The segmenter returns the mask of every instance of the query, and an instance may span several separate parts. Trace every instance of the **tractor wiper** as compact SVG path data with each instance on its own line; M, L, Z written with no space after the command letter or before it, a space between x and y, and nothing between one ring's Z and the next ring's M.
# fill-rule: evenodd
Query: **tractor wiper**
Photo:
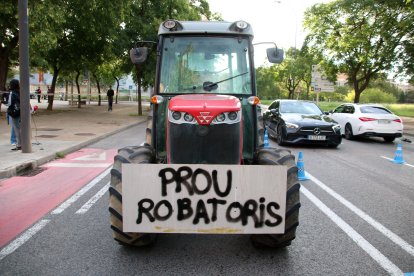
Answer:
M208 81L203 83L203 90L208 91L216 90L218 88L218 84L235 78L241 76L242 76L248 73L248 71L243 73L242 73L226 79L219 81L213 83Z
M204 89L202 90L209 91L215 90L218 88L218 84L232 79L249 73L247 72L249 71L242 73L226 79L220 81L214 82L212 82L208 81L204 82L202 86L198 86L194 85L190 87L180 89L185 91L188 90L195 90L202 87Z

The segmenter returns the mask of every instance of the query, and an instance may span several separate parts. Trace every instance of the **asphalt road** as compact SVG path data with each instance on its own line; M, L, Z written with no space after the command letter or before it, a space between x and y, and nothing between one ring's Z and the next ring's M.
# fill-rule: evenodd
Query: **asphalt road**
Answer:
M288 147L297 156L299 151L303 151L305 168L312 180L302 181L300 221L296 238L289 248L281 250L265 250L253 248L247 235L215 235L167 234L159 235L157 242L152 246L140 249L122 247L113 240L109 224L107 185L109 181L109 174L100 175L102 179L59 214L49 213L22 235L0 251L0 275L7 275L300 275L384 275L414 272L414 185L414 145L403 143L403 156L408 165L396 165L383 157L394 159L396 144L386 144L378 140L373 139L358 141L344 141L337 150L320 147ZM91 148L112 149L143 142L145 123L135 128L117 134L89 147Z

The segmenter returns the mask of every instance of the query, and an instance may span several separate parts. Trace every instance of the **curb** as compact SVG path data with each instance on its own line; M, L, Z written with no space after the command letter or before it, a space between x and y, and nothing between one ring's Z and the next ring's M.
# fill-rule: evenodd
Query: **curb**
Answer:
M29 160L22 163L0 171L0 179L5 178L9 178L15 176L24 171L28 170L32 170L46 163L56 159L56 152L55 152L38 159ZM59 152L65 153L65 155L76 151L91 144L95 143L103 139L113 135L117 133L146 122L146 118L140 121L122 127L101 135L80 143L67 148Z

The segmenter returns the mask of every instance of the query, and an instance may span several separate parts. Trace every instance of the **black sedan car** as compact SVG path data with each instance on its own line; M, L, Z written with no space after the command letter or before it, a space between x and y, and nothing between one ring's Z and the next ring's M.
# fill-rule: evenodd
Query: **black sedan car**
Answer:
M291 144L321 144L336 148L340 144L342 139L341 134L341 130L339 124L325 115L317 105L312 102L295 100L276 100L270 105L268 109L263 115L264 124L269 136L276 139L278 145Z

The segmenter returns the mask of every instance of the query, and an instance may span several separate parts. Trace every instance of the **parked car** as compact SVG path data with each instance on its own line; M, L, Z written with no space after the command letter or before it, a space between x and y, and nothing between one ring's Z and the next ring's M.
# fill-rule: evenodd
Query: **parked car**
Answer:
M312 102L295 100L276 100L270 105L268 109L263 115L264 124L269 136L276 139L278 145L291 144L323 144L332 147L336 147L340 144L342 139L340 127L336 122L323 113L321 109L317 105Z
M382 137L387 142L393 142L397 137L401 137L403 132L403 123L400 117L399 117L383 106L376 104L342 104L330 112L330 117L340 124L342 133L346 139L352 139L359 136L372 137Z

